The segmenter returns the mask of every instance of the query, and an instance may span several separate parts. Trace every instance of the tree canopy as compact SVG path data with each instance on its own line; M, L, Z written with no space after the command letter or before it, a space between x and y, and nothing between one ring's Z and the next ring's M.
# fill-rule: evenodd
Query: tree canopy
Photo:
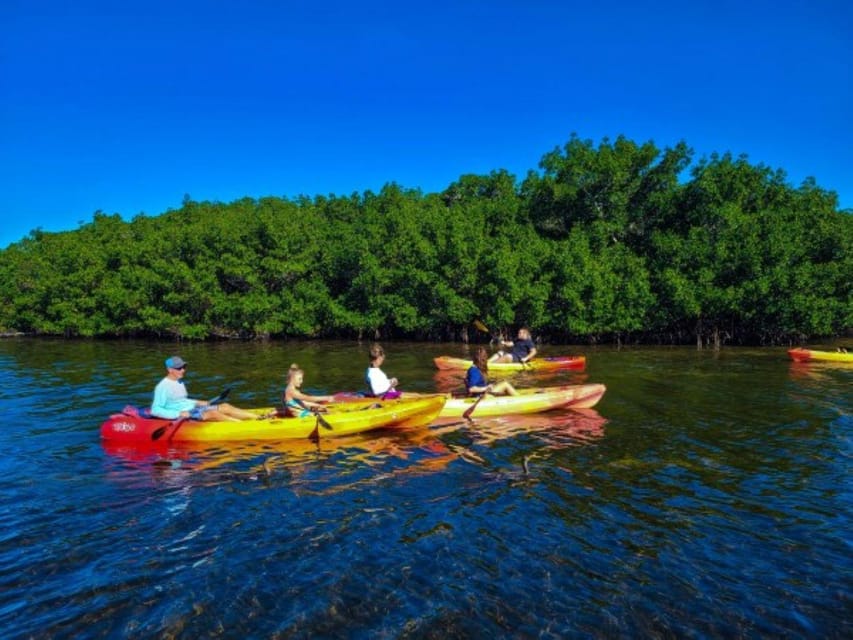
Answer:
M838 208L837 196L808 180L798 187L790 186L783 171L749 163L747 158L716 154L692 164L692 152L684 142L663 150L620 137L598 143L572 136L565 145L544 155L539 166L521 180L501 169L486 175L464 175L438 194L389 183L377 193L289 198L245 198L231 203L184 201L182 207L153 217L139 215L127 223L120 215L95 212L92 221L71 232L49 233L38 230L0 252L0 330L63 336L168 336L180 339L322 337L403 337L413 339L466 339L473 318L495 327L527 325L554 341L776 344L838 334L853 328L853 215Z

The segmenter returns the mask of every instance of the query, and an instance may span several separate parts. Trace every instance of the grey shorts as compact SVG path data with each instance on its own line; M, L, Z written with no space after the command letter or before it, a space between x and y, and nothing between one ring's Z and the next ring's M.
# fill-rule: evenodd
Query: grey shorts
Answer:
M198 405L190 411L190 418L194 420L198 420L200 421L204 420L203 415L208 411L216 409L214 405Z

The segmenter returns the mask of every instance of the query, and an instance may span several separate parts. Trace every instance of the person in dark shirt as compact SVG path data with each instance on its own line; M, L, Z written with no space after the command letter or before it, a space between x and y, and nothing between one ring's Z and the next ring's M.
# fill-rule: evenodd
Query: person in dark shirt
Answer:
M472 366L467 370L465 381L466 389L469 395L478 395L486 393L496 395L518 395L516 389L507 381L502 381L495 383L489 383L486 377L488 373L488 353L487 348L480 346L473 360Z
M530 330L526 327L521 327L518 332L517 340L511 341L500 340L500 346L504 347L490 357L489 362L494 363L526 363L536 355L537 350L531 338Z

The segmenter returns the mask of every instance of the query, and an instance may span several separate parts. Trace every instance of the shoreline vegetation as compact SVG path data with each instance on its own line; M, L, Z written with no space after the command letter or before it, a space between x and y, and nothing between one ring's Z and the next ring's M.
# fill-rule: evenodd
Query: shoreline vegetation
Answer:
M486 175L463 175L439 194L388 184L377 193L318 196L244 198L230 203L196 202L186 195L181 208L155 216L138 215L130 221L98 211L75 231L48 234L38 229L0 252L0 336L167 337L181 340L331 338L474 341L484 339L472 321L506 331L527 324L543 342L575 343L737 345L782 345L847 334L853 326L853 214L838 208L837 196L808 179L796 188L787 183L786 174L726 153L692 162L693 151L683 142L661 150L651 142L639 144L623 137L598 143L572 136L564 146L552 150L521 180L501 169Z

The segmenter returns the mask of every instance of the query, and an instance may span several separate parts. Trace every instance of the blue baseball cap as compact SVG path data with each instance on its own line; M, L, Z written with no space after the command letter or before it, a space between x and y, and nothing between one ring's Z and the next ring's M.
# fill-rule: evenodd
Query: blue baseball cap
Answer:
M166 359L165 362L165 367L173 369L180 369L186 367L186 362L179 356L173 356Z

